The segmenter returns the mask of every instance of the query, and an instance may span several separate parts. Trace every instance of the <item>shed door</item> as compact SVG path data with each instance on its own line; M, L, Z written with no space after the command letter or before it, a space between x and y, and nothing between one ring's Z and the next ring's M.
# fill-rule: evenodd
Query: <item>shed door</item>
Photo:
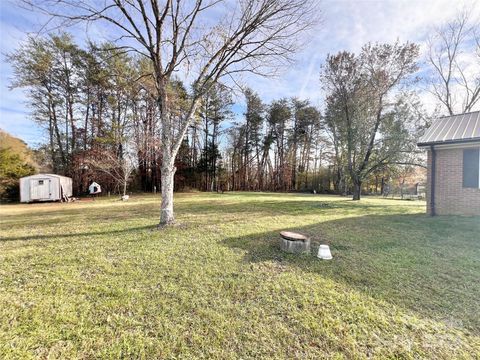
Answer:
M30 185L30 194L31 200L49 200L51 196L51 180L49 179L32 179Z

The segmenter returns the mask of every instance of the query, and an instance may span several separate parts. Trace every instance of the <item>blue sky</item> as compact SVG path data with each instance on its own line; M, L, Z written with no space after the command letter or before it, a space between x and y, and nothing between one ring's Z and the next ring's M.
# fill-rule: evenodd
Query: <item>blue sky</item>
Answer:
M325 0L318 3L323 15L323 22L316 31L305 39L307 44L296 56L296 63L273 79L249 76L241 80L257 92L265 101L292 96L310 99L313 104L321 107L323 96L319 82L319 69L327 54L345 50L356 52L367 42L392 42L396 40L417 42L424 47L424 43L430 29L455 16L456 12L466 8L470 9L473 17L479 17L480 6L475 6L475 1L433 0L391 0L377 1L357 0L331 1ZM12 78L12 70L4 55L16 49L29 33L38 31L46 19L37 14L21 8L14 0L0 0L0 47L2 55L0 62L0 127L10 133L23 139L31 146L36 146L45 140L43 132L30 118L25 96L23 91L19 89L12 90L8 88ZM109 37L109 29L98 25L87 28L79 27L72 29L80 42L89 37L98 41ZM433 106L433 99L426 93L422 93L422 100L428 108ZM241 97L233 109L240 115L243 108Z

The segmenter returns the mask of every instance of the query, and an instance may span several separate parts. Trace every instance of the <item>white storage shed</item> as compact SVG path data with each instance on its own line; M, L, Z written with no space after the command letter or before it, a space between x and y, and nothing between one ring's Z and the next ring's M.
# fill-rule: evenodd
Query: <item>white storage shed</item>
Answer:
M51 201L59 201L66 200L67 198L72 196L72 180L71 178L54 174L39 174L25 177L20 179L20 202Z

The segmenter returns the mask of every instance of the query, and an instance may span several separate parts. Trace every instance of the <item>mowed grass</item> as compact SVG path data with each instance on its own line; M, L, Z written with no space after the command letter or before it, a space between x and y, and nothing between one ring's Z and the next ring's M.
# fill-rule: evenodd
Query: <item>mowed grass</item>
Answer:
M480 217L429 217L424 215L425 203L366 198L357 203L337 196L256 193L195 194L176 194L177 225L158 231L159 197L135 195L127 202L104 198L97 201L66 204L5 205L0 208L0 358L105 359L136 358L216 359L291 358L444 358L480 358ZM309 235L313 242L312 256L280 253L277 233L285 228ZM320 243L330 244L334 259L322 262L313 255Z

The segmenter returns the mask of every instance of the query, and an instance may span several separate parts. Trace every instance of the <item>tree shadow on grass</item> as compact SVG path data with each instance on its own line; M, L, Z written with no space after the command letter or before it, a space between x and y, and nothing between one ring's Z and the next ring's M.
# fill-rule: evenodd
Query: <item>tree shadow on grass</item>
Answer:
M219 195L214 201L180 202L175 209L178 215L189 214L197 214L207 216L218 215L218 213L250 217L254 213L256 218L283 215L293 216L316 215L321 216L327 213L338 212L342 214L351 213L363 213L374 212L378 210L399 212L398 206L386 206L381 204L361 203L336 196L331 196L324 198L306 194L304 200L299 199L298 196L281 198L277 200L270 200L258 201L256 194L242 193L242 201L234 200L228 196ZM127 221L133 218L149 220L158 217L159 209L156 203L147 204L135 203L115 203L105 204L99 207L92 206L72 207L68 204L52 209L42 209L40 213L33 210L27 215L28 221L22 213L2 214L0 226L5 227L20 226L27 225L31 227L49 225L64 225L75 222L86 222L93 218L97 221L104 222ZM264 194L266 199L271 198L271 194ZM403 210L408 211L407 205Z
M13 241L20 241L43 240L48 240L56 238L68 238L101 236L130 233L135 234L139 232L137 231L152 230L150 231L156 230L156 226L148 225L144 225L146 226L131 227L120 229L101 231L76 232L66 233L59 233L39 234L35 235L15 236L0 237L0 243L4 242Z
M417 209L421 207L417 204L405 204L399 209L398 203L389 205L355 202L349 199L340 198L335 200L318 198L307 198L304 200L299 200L298 198L262 201L255 200L252 196L248 201L234 202L229 202L227 197L223 203L219 201L210 203L204 202L194 203L184 207L183 203L175 208L180 211L187 210L190 212L200 214L218 214L219 212L223 214L249 214L253 212L260 213L264 215L273 216L287 214L290 216L297 216L312 215L316 214L321 215L325 213L338 212L342 214L349 213L365 213L379 211L386 212L399 213L399 211L410 212L412 208Z
M328 221L309 226L287 229L309 235L312 241L312 255L296 255L280 252L278 231L272 231L240 237L227 238L222 242L228 247L245 251L244 262L264 262L271 261L298 268L345 284L374 298L380 299L433 319L480 335L480 320L477 315L480 304L480 283L477 278L480 271L480 249L477 238L480 231L480 219L472 217L431 217L420 215L395 215L371 215ZM319 244L330 244L334 260L324 262L315 257Z

